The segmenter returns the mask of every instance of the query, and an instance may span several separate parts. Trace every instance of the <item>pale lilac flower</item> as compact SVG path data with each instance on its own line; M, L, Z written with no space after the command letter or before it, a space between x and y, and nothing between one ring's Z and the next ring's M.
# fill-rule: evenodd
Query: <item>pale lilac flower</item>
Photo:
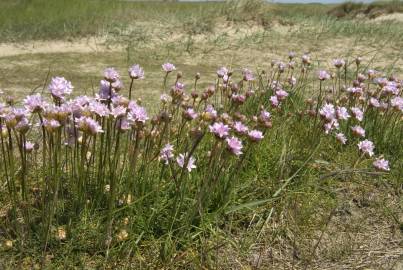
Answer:
M26 141L25 144L25 148L26 152L31 153L34 148L35 144L29 141Z
M365 131L361 126L357 125L352 127L351 128L351 129L354 135L355 135L359 137L365 137Z
M134 102L130 102L129 105L129 110L130 110L128 114L128 120L131 121L137 122L144 123L149 119L145 108L138 105Z
M375 76L378 72L378 71L371 69L370 68L367 72L368 77L371 78Z
M81 117L76 119L76 125L79 130L83 132L93 136L97 134L97 133L101 133L103 132L102 128L98 122L93 119L89 117Z
M384 87L382 89L383 92L387 94L394 95L398 95L399 91L397 83L393 81L388 81Z
M120 79L120 75L119 74L114 68L110 67L111 68L106 68L104 71L104 79L110 83L116 82L116 81Z
M106 105L97 101L93 100L89 102L88 108L89 110L94 113L101 117L104 117L109 115L110 113L110 111Z
M350 116L348 112L347 108L343 107L337 107L336 112L337 118L340 120L348 120L346 119L350 118Z
M144 70L137 64L136 64L129 68L128 73L129 71L129 76L133 79L144 79Z
M382 105L378 102L380 101L375 98L371 97L369 100L369 105L373 106L372 107L378 108Z
M33 113L35 112L39 112L43 110L45 103L45 102L40 94L34 94L36 95L31 95L27 96L24 100L24 105L27 110Z
M393 98L392 98L390 102L392 107L396 108L398 110L403 111L403 98L398 96Z
M295 58L296 54L294 51L290 51L288 54L288 56L290 60L294 58Z
M70 95L72 93L73 87L70 81L68 81L63 77L55 77L53 78L52 78L48 88L51 93L53 97L61 100L65 100L64 99L66 95Z
M286 66L283 62L279 61L277 63L277 67L280 73L283 73L286 67Z
M100 86L99 90L98 97L100 100L108 100L113 98L116 94L112 88L111 89L111 85L108 81L104 80L101 80L100 82Z
M184 90L185 86L185 84L180 82L176 82L175 87L176 90Z
M24 116L25 117L22 117L16 125L15 128L18 132L22 133L26 133L29 129L31 126L31 124L30 124L28 119Z
M363 120L364 114L362 110L360 108L356 107L352 107L351 110L354 117L360 122Z
M221 68L217 70L217 75L219 78L223 78L224 76L228 75L229 70L225 67L221 67Z
M331 76L330 75L327 71L323 70L321 70L318 72L318 76L319 80L323 81L326 80L330 79Z
M337 133L336 135L336 139L342 144L344 144L342 145L346 144L347 140L346 136L342 133Z
M194 169L196 168L195 161L195 160L191 155L188 160L188 153L183 153L185 154L179 154L179 155L176 160L179 166L179 167L183 168L186 165L186 169L190 172ZM187 164L184 163L186 163L186 159L187 160Z
M373 156L374 152L374 146L373 142L370 141L366 139L366 140L359 142L358 145L359 150L363 152L365 154L369 155L370 157Z
M253 74L252 71L246 68L245 69L244 68L242 72L243 76L243 80L247 81L251 81L255 79Z
M223 124L225 123L219 122L215 122L214 124L209 126L209 130L216 136L219 138L223 139L229 135L230 128L228 127L230 126Z
M60 122L54 119L50 119L50 120L45 118L44 120L43 118L43 125L48 132L51 132L55 130L61 126Z
M111 84L113 91L114 89L117 93L118 92L122 89L123 89L124 86L122 81L119 79L116 80L116 81Z
M279 100L281 101L285 99L289 94L285 91L282 89L280 89L275 92L275 93L278 99Z
M210 104L209 103L206 107L205 112L209 113L212 116L210 117L216 118L217 116L217 112L214 107Z
M162 69L167 73L169 73L176 70L176 68L173 64L169 63L165 63L162 65Z
M291 86L295 86L297 82L297 79L293 76L292 76L288 78L288 82Z
M117 106L112 108L111 115L113 115L114 118L118 118L123 117L126 113L126 108L123 106Z
M331 120L324 124L324 126L325 134L329 134L333 129L338 129L339 127L339 121L338 123L337 119L331 119Z
M270 98L270 102L273 107L278 107L279 105L279 101L277 97L278 96L271 96Z
M160 160L164 161L164 164L167 165L168 165L169 161L173 159L174 158L174 154L173 153L174 149L173 145L169 144L167 144L161 149L159 157L160 159ZM184 165L180 166L183 167L183 166Z
M388 83L388 79L383 77L378 77L380 78L375 78L374 81L374 83L379 84L377 85L383 87L386 86Z
M309 64L310 62L310 56L307 54L303 54L301 58L302 58L302 62L305 64Z
M233 127L236 133L241 134L242 134L242 135L247 133L249 129L248 128L248 127L241 122L240 121L236 121L233 125Z
M328 121L329 121L333 120L336 116L336 111L333 104L325 103L325 105L319 110L319 114Z
M126 131L131 129L131 126L127 118L125 117L119 119L119 129L122 131Z
M248 135L251 140L255 142L262 140L264 137L262 132L258 130L252 130L250 131L249 131Z
M198 117L198 115L196 111L192 108L187 108L184 112L184 117L188 120L192 120Z
M264 122L270 121L271 120L271 116L270 112L266 111L267 110L262 110L260 113L259 118Z
M350 94L356 96L361 96L363 93L363 89L360 87L348 87L346 91Z
M233 101L238 104L243 104L245 102L246 98L244 95L240 94L234 94L236 93L232 94L231 98L232 100Z
M345 65L345 61L342 59L333 59L333 65L337 68L339 69L340 68Z
M242 153L242 147L243 149L242 141L235 137L231 137L226 139L228 149L234 154L237 156L241 155Z
M382 171L390 171L389 162L383 158L378 158L373 162L373 166L375 167L375 169Z

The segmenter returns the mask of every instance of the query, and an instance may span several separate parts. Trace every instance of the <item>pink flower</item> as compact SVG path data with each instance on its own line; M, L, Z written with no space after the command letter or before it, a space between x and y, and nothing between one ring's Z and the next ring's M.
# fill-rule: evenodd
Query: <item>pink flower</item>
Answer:
M133 79L144 79L144 70L137 64L136 64L129 68L128 73L129 71L129 76Z
M176 70L176 68L173 64L169 63L165 63L162 65L162 69L167 73L169 73Z
M326 80L330 79L331 76L330 75L327 71L323 70L321 70L318 72L318 76L319 80L323 81Z
M111 115L113 115L114 118L119 118L125 116L126 112L126 108L123 106L117 106L112 108Z
M336 111L333 104L325 103L325 105L319 110L319 114L328 121L330 121L336 118Z
M29 141L26 141L25 144L25 148L26 152L31 153L34 148L35 144Z
M343 107L337 107L336 112L337 118L340 120L348 120L346 119L350 118L350 115L348 113L347 108Z
M276 108L277 107L279 106L279 101L277 97L278 96L271 96L270 98L270 102L272 106Z
M336 139L341 143L344 145L345 143L346 145L347 140L346 136L342 133L337 133L336 135Z
M160 160L164 161L164 164L168 165L169 161L173 159L174 158L174 154L173 153L174 149L173 145L169 144L166 144L162 149L160 152ZM183 167L183 163L182 166L180 167Z
M350 94L354 96L361 96L363 93L363 89L359 87L348 87L346 91Z
M136 102L130 101L128 108L129 106L128 120L131 121L142 123L144 124L149 118L147 112L145 108L138 105L137 104Z
M270 112L266 111L267 110L262 110L260 113L259 118L261 121L266 122L271 120L271 116Z
M104 104L94 100L92 102L91 100L88 106L88 109L92 112L93 112L99 116L102 117L108 116L110 113L110 112L107 106Z
M390 102L392 107L396 108L398 110L403 111L403 98L398 96L393 98L392 98Z
M342 59L333 59L333 65L337 68L341 68L345 63L346 62Z
M370 141L366 139L366 140L359 142L358 145L359 150L363 152L365 154L369 155L370 157L373 156L374 152L374 146L373 142Z
M24 105L27 110L33 113L42 111L46 103L45 102L40 94L34 94L36 95L31 95L26 97L24 100Z
M221 68L217 70L217 75L219 78L223 78L224 76L228 75L229 70L225 67L221 67Z
M49 120L45 118L44 120L43 118L43 125L45 129L49 132L52 132L61 126L60 122L56 121L58 120L51 119Z
M281 101L285 99L289 94L285 91L282 89L280 89L275 92L275 93L278 99L279 100Z
M120 76L118 72L113 68L106 68L104 71L104 79L109 82L111 83L115 82L120 79Z
M382 158L377 158L373 163L373 167L374 165L375 169L382 171L390 171L389 164L388 160L386 160Z
M357 120L361 122L363 119L364 115L362 110L357 107L352 107L351 110L353 115Z
M293 76L292 76L288 78L288 82L291 86L295 86L297 82L297 79Z
M253 141L256 142L262 140L264 137L262 132L258 130L251 130L248 134L249 138Z
M209 113L210 114L212 118L216 118L217 116L217 112L211 104L208 104L206 107L205 112Z
M255 79L254 78L253 74L251 70L245 68L242 73L243 75L243 80L247 81L251 81Z
M230 128L228 127L230 126L223 124L225 123L219 122L215 122L214 124L209 126L209 128L210 132L214 134L217 137L223 139L229 135Z
M248 131L248 127L241 122L237 121L236 121L233 126L234 129L236 133L241 134L242 134L242 135L247 133Z
M184 114L183 114L185 118L185 119L190 120L192 120L198 117L198 115L196 111L192 108L187 108L184 112Z
M191 155L188 159L188 153L183 153L185 154L179 154L179 155L176 160L179 166L179 167L183 168L185 165L188 172L190 172L196 168L195 161L195 160ZM186 162L187 160L187 164L185 164Z
M371 97L369 101L369 103L371 106L376 108L380 107L380 104L378 99Z
M351 129L354 135L358 136L359 137L365 137L365 131L361 126L355 125L357 126L351 127Z
M242 151L241 151L243 147L241 140L235 137L231 137L226 139L228 149L234 154L237 156L241 155L242 153Z
M79 130L83 132L93 136L97 134L97 133L101 133L103 132L102 128L97 121L89 117L81 117L76 119L76 125Z
M62 100L64 100L65 96L71 94L73 89L71 82L62 77L53 77L51 81L48 87L48 88L51 93L53 97Z

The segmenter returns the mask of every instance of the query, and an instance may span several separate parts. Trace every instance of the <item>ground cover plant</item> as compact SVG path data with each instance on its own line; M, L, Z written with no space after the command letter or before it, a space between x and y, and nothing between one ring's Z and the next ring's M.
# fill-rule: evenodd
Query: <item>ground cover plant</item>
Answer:
M398 145L402 144L402 82L396 76L389 76L366 68L359 57L349 65L342 59L333 60L334 69L326 71L313 66L309 55L303 55L299 60L292 51L287 62L273 61L270 69L253 72L249 69L231 70L225 67L219 68L216 76L206 88L199 87L203 74L195 74L193 84L185 86L182 82L182 73L171 63L162 64L162 69L160 106L155 115L149 115L140 102L135 100L137 81L145 79L146 73L138 64L129 68L130 87L124 93L120 74L113 68L106 68L96 96L69 97L74 88L71 82L62 77L53 77L47 87L48 94L32 93L21 102L5 96L1 108L1 141L2 177L5 188L1 198L8 206L2 222L2 233L9 240L8 245L18 252L42 254L36 263L44 263L47 254L61 248L68 241L79 242L80 252L96 254L104 258L104 263L115 262L116 256L132 256L142 243L155 239L159 240L158 257L161 262L169 262L192 241L204 241L210 237L208 228L213 220L219 227L226 226L230 213L280 199L288 187L322 171L307 165L328 151L341 155L348 154L346 168L323 175L322 179L340 174L361 174L382 177L386 172L401 180L402 152ZM256 184L253 178L254 166L261 166L269 187L251 201L245 201L239 195Z
M403 71L401 13L389 14L390 10L398 12L399 2L366 5L270 4L254 0L199 3L173 3L94 0L88 1L5 1L0 2L0 126L0 269L211 269L400 269L402 262L402 149L401 75ZM350 15L340 17L333 12L351 7Z

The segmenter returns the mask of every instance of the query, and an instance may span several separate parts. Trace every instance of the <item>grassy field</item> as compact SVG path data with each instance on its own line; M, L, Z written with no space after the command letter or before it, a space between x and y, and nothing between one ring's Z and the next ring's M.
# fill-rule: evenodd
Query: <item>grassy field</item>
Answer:
M339 6L315 4L267 4L257 0L239 0L222 3L186 3L132 2L105 0L2 0L0 4L0 87L4 97L13 96L20 102L25 95L34 92L46 92L51 77L62 76L73 82L75 96L97 93L104 68L113 66L120 71L125 88L121 91L127 96L131 80L127 75L127 68L136 62L145 69L145 80L135 82L134 95L151 112L156 112L163 86L162 63L171 62L182 72L186 90L190 93L197 71L201 74L198 89L204 89L218 78L215 71L223 65L237 71L246 67L257 73L271 68L272 59L286 61L289 51L297 52L298 60L302 54L309 53L312 60L312 73L298 95L292 98L283 111L274 112L273 126L255 152L245 158L245 167L232 177L235 185L226 204L205 213L204 220L196 224L181 218L175 226L168 224L169 195L173 192L168 187L156 201L136 197L132 206L120 208L114 229L116 238L122 238L122 229L129 234L106 251L104 245L105 233L103 229L105 214L86 207L77 217L60 215L61 222L68 233L67 239L57 239L57 227L53 228L48 250L43 251L39 238L32 237L25 245L7 230L10 201L5 192L6 188L2 181L0 195L0 269L278 269L402 269L402 230L403 226L402 171L403 164L401 118L397 118L395 133L386 140L371 126L372 134L377 134L377 148L393 163L391 173L381 174L365 169L372 164L369 160L359 160L356 145L342 146L334 144L333 138L322 136L312 137L309 121L295 120L305 98L316 97L319 88L313 69L332 69L332 58L343 58L353 70L355 57L363 57L362 73L372 68L390 75L402 76L403 72L403 21L400 13L391 13L402 9L402 3ZM67 199L60 208L69 209ZM349 82L355 76L352 70L348 75ZM169 82L174 83L173 75Z

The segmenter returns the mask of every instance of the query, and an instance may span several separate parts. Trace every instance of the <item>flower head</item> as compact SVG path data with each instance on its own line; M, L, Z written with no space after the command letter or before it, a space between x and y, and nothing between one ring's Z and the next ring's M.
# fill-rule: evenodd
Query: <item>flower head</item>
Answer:
M76 125L79 130L83 132L93 136L97 134L97 133L101 133L103 132L102 128L97 121L89 117L81 117L76 119Z
M143 123L143 124L149 119L148 116L147 112L145 108L138 105L134 102L130 102L129 105L129 107L128 120L136 122Z
M144 70L137 64L136 64L129 68L128 73L129 71L129 76L133 79L144 79Z
M277 97L278 96L271 96L270 98L270 102L272 106L276 108L277 107L279 106L279 101Z
M348 112L347 108L343 107L337 107L336 110L336 114L338 119L341 120L348 120L346 119L350 118L350 116Z
M224 76L228 75L229 70L225 67L222 67L217 70L217 75L219 78L223 78Z
M360 108L356 107L352 107L351 110L353 115L356 119L357 120L361 122L363 120L364 114L362 110Z
M229 135L230 128L228 127L230 126L223 124L225 123L219 122L215 122L214 124L209 126L209 130L217 137L223 139Z
M390 171L389 162L383 158L378 158L373 162L373 166L376 167L374 168L380 171Z
M318 72L318 76L319 80L323 81L326 80L330 79L331 76L330 75L327 71L323 70L321 70Z
M346 136L342 133L337 133L336 135L336 139L342 144L344 144L342 145L346 144L347 140Z
M339 69L340 68L345 65L345 61L342 59L333 59L333 65L337 68Z
M194 169L196 168L195 162L195 158L191 157L193 156L188 157L188 153L183 153L185 154L179 154L179 155L176 160L179 166L179 167L184 168L185 165L187 169L189 173L190 172ZM187 161L187 165L186 163Z
M236 133L240 134L242 135L247 133L248 131L248 127L241 122L240 121L236 121L233 125L233 127Z
M34 94L36 95L31 95L27 96L24 100L24 105L27 110L33 113L42 111L46 103L45 102L40 94Z
M184 111L183 116L188 120L192 120L198 117L198 113L192 108L188 108Z
M48 88L51 93L53 97L61 100L65 100L64 99L66 95L70 95L72 93L73 87L70 81L68 81L63 77L55 77L53 78L52 78Z
M319 114L328 121L330 121L336 118L336 112L335 108L333 104L326 103L319 111Z
M165 161L163 162L167 165L171 159L172 160L174 158L174 154L173 153L174 149L173 145L169 144L167 144L161 149L159 157L161 159L159 160Z
M109 82L111 83L115 82L120 79L120 75L119 74L114 68L110 67L111 68L106 68L104 71L104 79Z
M258 130L252 130L250 131L249 131L248 135L251 140L255 142L262 140L264 137L262 132Z
M351 128L351 129L354 135L355 135L359 137L365 137L365 131L361 126L357 125L352 127Z
M251 81L254 80L254 76L251 70L250 70L246 68L245 69L244 68L242 72L243 76L243 80L247 81Z
M176 68L173 64L169 63L165 63L162 65L162 69L167 73L169 73L176 70Z
M232 152L234 155L238 156L242 154L242 147L243 149L242 141L235 137L231 137L226 139L227 145L227 147L231 153Z
M280 89L275 92L277 99L281 101L285 99L289 94L285 91L282 89Z
M373 142L370 141L366 139L366 140L359 142L358 145L359 150L363 152L365 154L369 155L370 157L373 156L374 152L374 146Z

